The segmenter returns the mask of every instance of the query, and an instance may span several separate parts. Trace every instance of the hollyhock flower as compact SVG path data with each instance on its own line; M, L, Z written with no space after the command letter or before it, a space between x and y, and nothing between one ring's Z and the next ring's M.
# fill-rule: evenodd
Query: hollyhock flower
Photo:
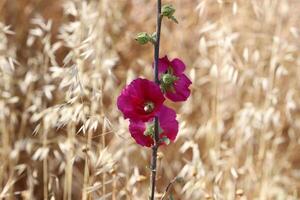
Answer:
M161 144L167 144L171 141L175 141L178 131L178 123L176 119L176 115L175 111L165 106L162 106L160 110L157 114L159 123L159 138L162 140ZM154 143L154 118L153 118L146 122L140 121L130 120L129 130L131 134L131 135L135 140L136 142L142 146L150 147L155 144Z
M175 102L181 101L185 101L190 95L190 91L189 87L192 83L189 79L184 73L185 67L185 65L180 59L176 58L171 61L169 60L167 56L164 57L159 59L158 68L159 72L160 86L163 92L166 96L166 97Z
M159 86L152 81L145 79L139 78L132 81L127 87L123 89L120 95L117 100L117 105L120 111L122 111L125 118L128 118L132 120L139 121L147 121L153 117L159 110L165 100L165 99L161 91Z

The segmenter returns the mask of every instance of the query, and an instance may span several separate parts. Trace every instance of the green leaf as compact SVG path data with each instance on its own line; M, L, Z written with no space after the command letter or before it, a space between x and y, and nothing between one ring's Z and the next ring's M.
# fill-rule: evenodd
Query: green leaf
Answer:
M166 144L166 145L170 144L170 142L169 138L165 137L162 138L163 142L167 143Z
M177 24L178 24L178 20L173 16L171 16L170 19L176 23Z

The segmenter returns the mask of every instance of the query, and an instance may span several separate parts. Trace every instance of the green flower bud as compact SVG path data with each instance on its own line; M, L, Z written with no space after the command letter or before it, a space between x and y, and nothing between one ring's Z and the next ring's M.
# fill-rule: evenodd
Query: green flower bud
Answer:
M143 32L139 33L138 33L135 39L138 43L143 45L148 43L150 40L150 36L147 34L149 33Z
M168 4L166 6L165 4L162 8L162 16L167 16L165 17L171 18L175 12L176 11L174 7L172 5Z
M172 5L168 4L166 6L165 4L162 8L162 12L161 15L167 17L167 18L172 20L176 23L178 23L177 19L175 18L174 14L176 10L175 9Z

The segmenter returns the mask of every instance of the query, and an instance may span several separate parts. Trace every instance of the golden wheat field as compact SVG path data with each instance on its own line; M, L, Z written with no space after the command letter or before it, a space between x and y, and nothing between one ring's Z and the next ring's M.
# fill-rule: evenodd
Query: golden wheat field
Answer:
M155 32L156 23L156 0L0 0L0 199L48 200L137 200L148 199L149 193L151 149L137 145L129 134L128 123L116 106L116 100L124 86L137 77L144 77L153 80L153 45L140 46L134 39L139 31ZM177 104L167 102L168 106L176 110L180 129L175 142L159 148L158 158L156 199L175 200L300 200L300 0L163 0L163 4L170 3L176 8L177 25L165 19L162 24L160 56L178 57L186 63L186 74L192 80L191 95L188 101Z

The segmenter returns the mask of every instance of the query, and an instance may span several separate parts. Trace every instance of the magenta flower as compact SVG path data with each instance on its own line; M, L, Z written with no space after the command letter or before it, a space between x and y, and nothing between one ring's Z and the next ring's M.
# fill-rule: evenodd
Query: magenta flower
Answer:
M176 119L176 115L175 111L165 106L162 106L160 110L157 114L159 123L159 136L161 140L161 144L167 144L171 141L175 141L178 131L178 123ZM154 143L153 137L154 139L154 118L153 118L146 122L140 121L130 120L129 130L131 134L131 135L135 140L136 142L142 146L150 147L155 144Z
M132 120L145 122L154 117L154 116L160 109L165 99L161 91L159 86L152 81L145 79L138 78L134 80L124 89L123 89L121 94L117 100L117 105L119 109L123 114L125 118L128 118Z
M158 67L159 69L160 86L163 92L166 96L166 97L175 102L188 100L187 99L191 94L189 87L192 83L187 76L183 73L185 69L185 65L180 59L176 58L171 61L170 62L167 56L164 57L159 59Z

